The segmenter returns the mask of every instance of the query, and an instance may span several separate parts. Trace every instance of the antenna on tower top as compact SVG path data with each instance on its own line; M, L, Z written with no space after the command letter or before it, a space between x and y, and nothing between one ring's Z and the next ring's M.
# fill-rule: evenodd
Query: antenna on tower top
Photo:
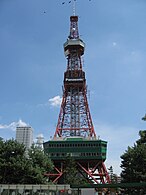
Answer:
M71 0L67 2L70 4L71 2L73 6L73 16L75 16L76 12L76 0ZM65 1L61 3L63 4L62 5L66 3Z
M76 0L73 0L73 14L75 17L76 7Z
M76 15L76 2L77 2L77 0L67 0L65 1L65 0L62 2L62 5L66 4L68 2L68 4L71 4L72 3L73 6L73 16L75 16ZM91 0L88 0L88 1L91 1ZM68 1L66 2L66 1Z

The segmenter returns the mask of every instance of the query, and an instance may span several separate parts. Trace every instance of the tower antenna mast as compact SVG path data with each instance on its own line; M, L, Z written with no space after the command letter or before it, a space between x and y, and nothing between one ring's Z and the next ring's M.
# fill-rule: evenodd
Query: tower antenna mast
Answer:
M76 14L76 0L71 0L67 3L71 4L72 3L73 12L73 16L77 15ZM66 4L65 0L63 3L62 1L62 5Z
M76 0L73 0L73 14L75 17L76 13Z

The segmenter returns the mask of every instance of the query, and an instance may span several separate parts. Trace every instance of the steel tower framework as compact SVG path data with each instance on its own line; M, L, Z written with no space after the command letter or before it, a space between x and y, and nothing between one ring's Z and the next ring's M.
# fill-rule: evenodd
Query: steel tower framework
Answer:
M63 96L57 125L53 140L48 142L44 143L44 148L49 155L52 159L54 163L56 173L51 173L45 174L52 178L53 178L53 182L58 182L62 176L64 171L64 161L66 157L66 154L71 154L74 158L76 162L80 174L82 174L89 182L96 183L110 183L110 179L108 173L104 164L106 157L106 142L101 140L96 139L96 135L94 129L90 112L87 99L87 89L86 82L85 73L82 68L82 57L84 53L85 43L81 40L79 36L78 25L78 16L70 16L70 33L67 40L64 44L64 52L67 59L67 68L64 74ZM78 138L82 138L80 142Z
M96 136L93 125L92 120L89 109L87 98L87 89L86 84L85 73L82 69L82 58L81 58L84 53L85 44L84 43L79 37L78 26L78 16L71 16L70 19L70 34L67 40L64 45L64 49L65 55L67 58L67 69L65 73L64 74L64 82L63 97L60 112L55 134L54 137L58 137L81 136L86 137L95 138Z

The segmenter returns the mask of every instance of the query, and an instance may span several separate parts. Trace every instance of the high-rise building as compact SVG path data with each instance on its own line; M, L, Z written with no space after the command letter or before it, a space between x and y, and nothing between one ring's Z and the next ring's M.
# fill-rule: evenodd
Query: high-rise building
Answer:
M33 140L33 131L32 127L31 127L26 124L24 126L24 122L23 125L21 122L16 128L16 141L20 142L18 143L23 143L25 145L26 149L28 149L32 146Z

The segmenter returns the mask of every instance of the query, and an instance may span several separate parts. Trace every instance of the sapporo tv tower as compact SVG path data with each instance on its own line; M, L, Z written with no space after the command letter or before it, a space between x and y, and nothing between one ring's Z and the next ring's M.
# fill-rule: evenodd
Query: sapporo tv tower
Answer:
M107 142L99 139L96 139L96 135L92 121L87 99L87 90L85 74L82 67L82 57L84 53L85 43L81 40L79 36L78 25L78 16L76 16L74 10L74 14L70 18L70 33L67 40L64 44L64 52L67 59L67 68L64 74L63 96L58 121L53 139L44 143L44 149L54 163L54 172L46 174L53 183L63 183L64 174L66 166L65 163L67 157L70 156L76 163L77 169L80 176L85 178L89 183L110 183L110 179L104 163L106 159Z

